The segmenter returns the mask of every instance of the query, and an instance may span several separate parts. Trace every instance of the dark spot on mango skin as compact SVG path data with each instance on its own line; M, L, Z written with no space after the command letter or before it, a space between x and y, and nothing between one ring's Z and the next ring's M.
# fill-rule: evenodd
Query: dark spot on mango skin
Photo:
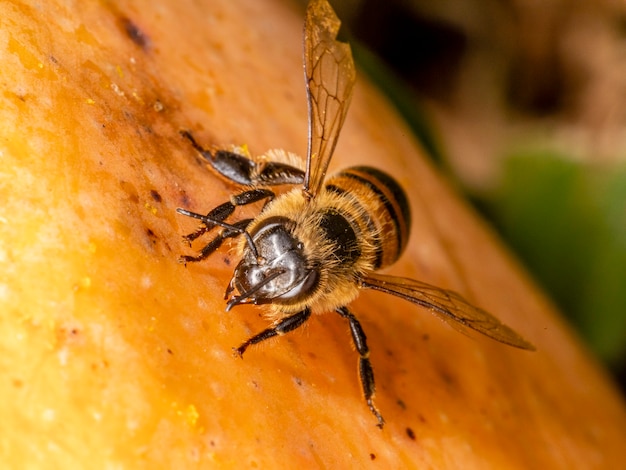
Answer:
M144 50L149 49L150 45L150 39L133 21L128 18L124 18L121 20L124 29L127 35L131 40L134 43Z
M150 193L151 196L154 201L158 203L162 202L162 198L158 191L154 190L151 190Z

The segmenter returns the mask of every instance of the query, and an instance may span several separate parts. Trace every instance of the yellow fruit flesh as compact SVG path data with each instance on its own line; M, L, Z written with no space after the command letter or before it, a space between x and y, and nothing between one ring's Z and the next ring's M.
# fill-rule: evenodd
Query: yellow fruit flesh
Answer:
M306 119L300 45L302 16L277 2L138 2L74 4L51 1L33 6L10 1L1 4L0 55L3 71L0 111L0 365L0 459L9 468L135 467L166 468L319 467L458 468L614 468L621 464L626 430L625 406L604 375L494 239L433 172L395 114L361 76L333 167L361 164L383 166L407 188L413 209L413 233L407 253L389 272L457 290L520 332L538 347L538 353L523 352L483 338L468 339L413 305L375 293L364 293L351 307L365 327L377 380L377 404L388 423L382 432L362 400L348 327L338 315L314 316L303 330L249 349L242 361L232 357L231 348L267 325L257 308L247 305L225 314L222 296L236 261L226 247L206 262L185 267L176 262L178 255L195 251L182 245L180 237L196 228L194 222L175 213L176 206L206 212L238 189L215 177L178 133L189 128L206 147L247 144L255 155L275 146L305 154ZM256 210L252 206L237 212L250 217Z

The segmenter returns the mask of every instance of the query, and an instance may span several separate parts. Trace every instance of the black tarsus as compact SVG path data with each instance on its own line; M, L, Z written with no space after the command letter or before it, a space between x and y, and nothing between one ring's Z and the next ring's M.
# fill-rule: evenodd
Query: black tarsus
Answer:
M375 383L373 369L369 357L370 352L367 345L366 336L358 319L345 307L340 307L335 310L339 315L348 320L353 341L355 347L360 356L359 361L359 375L361 382L363 393L369 408L378 420L377 426L382 429L385 422L383 417L373 403L373 398L375 394Z

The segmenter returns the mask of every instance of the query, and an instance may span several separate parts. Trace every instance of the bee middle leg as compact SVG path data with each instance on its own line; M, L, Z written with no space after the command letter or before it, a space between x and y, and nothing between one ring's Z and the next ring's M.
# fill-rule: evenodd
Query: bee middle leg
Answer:
M233 238L242 234L253 219L244 219L231 225L226 223L227 228L225 228L207 244L202 249L197 256L190 256L186 255L179 257L179 262L185 264L188 262L196 262L204 260L214 252L222 245L224 240L228 238Z
M373 369L369 357L369 350L366 340L366 336L358 319L345 307L335 309L338 314L349 321L350 329L354 345L359 355L359 375L365 399L368 406L378 421L377 426L382 429L385 422L383 417L373 403L373 398L375 394L375 385Z
M223 221L234 212L235 206L229 201L224 203L210 211L206 216L206 220L216 220ZM189 245L197 238L206 233L216 226L214 223L203 221L203 223L199 226L197 230L182 237ZM182 212L184 216L188 213ZM182 213L179 209L178 213Z
M247 340L238 347L233 349L234 354L241 357L250 345L256 344L278 335L281 335L289 332L301 326L310 318L311 312L310 308L305 308L305 309L295 314L281 320L274 325L253 336Z

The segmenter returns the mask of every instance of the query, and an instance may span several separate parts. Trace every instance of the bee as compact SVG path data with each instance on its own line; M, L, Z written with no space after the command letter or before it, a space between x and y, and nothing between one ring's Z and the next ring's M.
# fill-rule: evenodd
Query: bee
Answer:
M200 146L189 132L181 132L215 171L227 179L247 188L204 215L179 208L176 212L200 221L199 229L183 238L189 243L216 228L221 229L196 256L181 256L180 261L184 263L204 260L218 249L226 239L239 237L236 253L240 258L226 291L226 311L241 304L265 305L264 315L272 324L233 350L240 357L251 346L299 328L314 314L336 312L348 322L353 342L358 355L358 371L365 401L382 429L385 421L374 403L375 383L366 336L358 319L347 307L365 288L396 296L423 307L453 326L477 331L493 339L520 349L533 350L532 345L489 313L470 304L457 293L411 279L378 274L378 270L391 265L400 257L408 242L411 218L407 196L398 183L381 170L365 166L348 168L327 179L326 172L347 112L356 78L355 68L349 45L336 40L340 22L327 0L311 0L307 8L304 30L304 64L308 114L308 144L305 168L300 168L285 151L273 151L257 159L226 150L209 151ZM256 218L227 222L236 207L264 201L264 206ZM289 191L278 195L270 188L284 185L295 186Z

